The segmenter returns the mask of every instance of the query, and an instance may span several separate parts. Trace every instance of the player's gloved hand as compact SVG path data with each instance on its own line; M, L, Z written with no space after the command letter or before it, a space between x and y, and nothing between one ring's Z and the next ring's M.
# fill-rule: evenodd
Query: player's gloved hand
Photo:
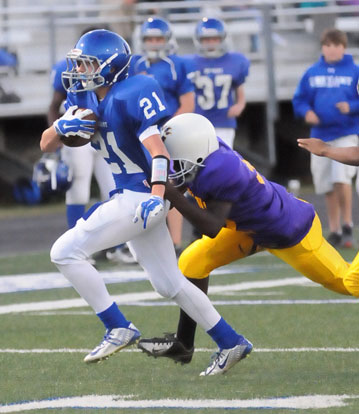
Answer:
M53 125L58 135L67 136L65 137L73 136L77 135L86 139L90 139L93 134L94 134L96 121L94 120L86 120L82 118L86 117L94 112L90 109L86 109L82 111L75 112L78 107L77 104L73 106L69 107L62 117L56 120Z
M164 200L160 197L155 195L150 197L147 201L142 202L137 208L133 222L136 223L140 218L144 221L143 228L146 229L148 223L156 216L164 210Z

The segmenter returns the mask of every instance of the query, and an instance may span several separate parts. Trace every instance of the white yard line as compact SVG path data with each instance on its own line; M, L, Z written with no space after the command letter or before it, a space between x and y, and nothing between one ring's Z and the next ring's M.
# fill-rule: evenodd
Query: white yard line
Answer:
M0 413L8 413L23 412L33 410L64 408L85 408L98 409L115 408L155 409L199 409L203 408L218 409L238 409L242 408L273 409L299 409L303 410L314 409L325 409L335 407L343 407L347 406L350 400L359 398L359 396L347 395L320 395L298 396L288 396L280 398L261 398L237 400L218 400L214 399L202 400L194 400L188 399L184 400L176 399L144 400L134 400L132 396L108 395L89 395L83 396L34 401L17 403L9 405L0 405Z
M82 299L71 299L67 300L23 303L0 306L0 314L16 314L25 312L44 316L55 315L93 315L93 312L87 311L55 312L58 310L88 307L88 304ZM237 305L248 306L257 306L261 305L268 306L295 305L323 305L332 304L336 305L345 304L359 305L359 300L355 299L341 299L313 300L301 299L299 300L232 300L228 301L220 300L211 300L212 304L216 306L233 306ZM161 297L155 292L145 292L141 293L125 294L112 297L120 306L127 305L148 307L169 306L177 306L174 302L160 301ZM229 290L232 285L228 285Z
M234 284L214 285L209 288L209 294L219 294L224 292L243 291L251 289L263 289L281 286L315 285L310 281L303 277L294 277L292 278L285 278L273 280L267 280L248 282L243 282ZM16 313L34 311L44 311L84 307L88 307L87 303L81 298L76 299L67 299L55 301L32 302L26 303L20 303L0 306L0 314ZM130 304L140 304L140 302L155 300L156 301L163 298L157 293L153 291L146 291L148 292L131 293L123 294L112 297L119 305ZM168 302L166 304L172 304L172 302Z
M46 289L65 288L72 286L61 273L55 272L49 272L47 273L43 273L8 275L0 276L0 293L9 293L23 291L46 290ZM145 272L140 269L135 269L131 270L99 271L106 284L117 283L123 283L147 280L148 278ZM247 265L227 265L229 266L224 266L212 272L213 275L247 273L260 273L268 270L268 266L260 265L255 266ZM285 268L286 264L275 264L270 266L271 269Z
M335 353L359 353L359 348L325 347L303 347L301 348L254 348L252 352L261 353L294 353L321 352L326 353L330 352ZM35 354L70 353L86 353L91 352L91 349L75 348L44 349L17 349L7 348L1 349L0 347L0 353L15 354ZM214 352L214 348L196 348L195 351L197 353L207 353ZM136 348L132 347L121 350L121 352L134 353L143 352Z

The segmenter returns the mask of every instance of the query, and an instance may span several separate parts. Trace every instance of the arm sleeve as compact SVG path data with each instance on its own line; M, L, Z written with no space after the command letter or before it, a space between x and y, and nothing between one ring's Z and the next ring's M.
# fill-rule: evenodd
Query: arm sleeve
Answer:
M312 97L312 93L311 89L309 85L309 75L307 71L303 76L298 85L294 94L292 102L295 116L300 118L304 118L307 111L312 109L311 103Z

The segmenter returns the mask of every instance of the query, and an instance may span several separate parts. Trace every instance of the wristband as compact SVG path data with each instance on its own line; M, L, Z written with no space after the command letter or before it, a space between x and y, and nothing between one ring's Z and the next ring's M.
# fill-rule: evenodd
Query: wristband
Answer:
M152 160L152 168L151 185L160 184L165 185L167 181L168 176L169 164L169 159L166 157L162 155L157 155L159 156L155 156Z

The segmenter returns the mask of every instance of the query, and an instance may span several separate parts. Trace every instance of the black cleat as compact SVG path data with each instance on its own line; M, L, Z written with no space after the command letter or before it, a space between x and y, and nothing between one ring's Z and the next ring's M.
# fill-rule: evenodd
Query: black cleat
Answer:
M175 361L176 363L179 362L183 365L191 362L194 351L194 346L190 349L185 348L182 342L178 340L175 334L165 334L165 337L160 338L156 338L141 339L138 343L137 347L148 355L156 358L159 357L167 357Z

